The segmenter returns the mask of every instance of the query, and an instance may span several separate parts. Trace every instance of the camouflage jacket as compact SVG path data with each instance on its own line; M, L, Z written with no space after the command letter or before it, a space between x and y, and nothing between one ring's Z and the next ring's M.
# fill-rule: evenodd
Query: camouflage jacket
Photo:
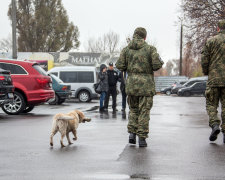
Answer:
M225 30L223 30L217 35L209 39L204 47L202 51L202 56L201 61L203 72L206 75L208 75L208 86L213 87L225 87Z
M160 58L159 54L157 52L156 48L147 44L144 40L138 37L134 37L132 41L130 42L128 46L123 49L120 55L120 57L116 64L116 67L121 71L126 71L128 74L128 76L125 83L126 83L126 91L127 95L138 96L154 96L155 94L154 71L156 71L162 67L163 63Z

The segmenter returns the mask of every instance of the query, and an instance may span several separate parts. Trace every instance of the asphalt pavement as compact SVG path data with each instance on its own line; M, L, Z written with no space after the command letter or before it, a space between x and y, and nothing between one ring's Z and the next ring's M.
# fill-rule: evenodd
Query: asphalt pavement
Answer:
M163 96L159 95L154 97L154 104L151 114L149 139L147 139L148 147L144 148L128 144L128 135L126 126L128 121L128 107L125 115L121 111L121 97L118 97L118 112L112 115L112 108L108 113L99 114L98 110L99 102L96 100L89 103L80 103L77 101L71 101L61 105L50 105L46 104L37 107L30 113L13 116L7 115L0 110L0 179L5 180L37 180L46 179L53 180L57 179L74 180L116 180L139 179L164 180L225 180L225 146L222 141L222 134L219 135L218 140L213 143L209 142L208 138L211 131L208 126L208 118L205 108L205 101L204 97L185 97ZM78 128L78 141L73 141L73 145L60 148L60 138L59 134L54 136L54 146L52 149L49 144L49 138L51 130L52 118L57 112L68 112L74 109L81 109L87 116L92 118L91 122L80 124ZM67 145L66 137L63 144Z

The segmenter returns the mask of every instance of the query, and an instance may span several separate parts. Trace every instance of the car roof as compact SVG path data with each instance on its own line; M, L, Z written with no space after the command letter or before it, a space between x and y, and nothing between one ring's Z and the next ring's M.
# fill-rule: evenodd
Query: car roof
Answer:
M203 80L201 81L207 81L208 80L208 76L204 76L200 77L191 78L187 81L192 81L201 80L199 81Z
M96 69L96 67L90 66L61 66L59 67L55 67L49 70L48 73L52 72L63 71L75 71L73 70L78 71L95 71Z
M34 62L31 60L32 61L28 60L22 60L12 59L8 59L0 58L0 62L6 62L16 64L22 64L26 63L27 65L27 63L32 65L37 64L39 63Z

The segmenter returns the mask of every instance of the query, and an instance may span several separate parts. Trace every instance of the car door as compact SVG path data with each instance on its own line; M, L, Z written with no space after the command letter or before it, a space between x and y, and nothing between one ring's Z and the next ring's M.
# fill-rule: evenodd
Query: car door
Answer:
M192 94L200 94L201 92L202 87L201 89L202 85L201 87L202 84L200 83L195 83L192 87L192 91L191 89Z
M206 86L206 82L204 82L203 84L202 82L201 93L200 94L204 95L205 94Z

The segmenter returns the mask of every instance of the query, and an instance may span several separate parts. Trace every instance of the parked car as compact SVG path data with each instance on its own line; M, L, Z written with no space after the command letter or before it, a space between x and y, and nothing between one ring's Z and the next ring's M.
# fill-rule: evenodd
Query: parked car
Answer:
M95 67L85 66L64 66L62 67L55 67L48 71L49 74L53 74L61 79L63 82L71 85L71 90L72 94L71 97L80 99L78 100L82 102L87 102L92 100L93 99L98 97L98 94L95 93L93 86L97 81L97 72Z
M5 104L14 102L13 101L13 97L15 96L13 96L14 88L11 77L10 72L0 68L0 105L1 107Z
M206 76L202 76L204 77L191 78L184 84L180 86L173 87L171 91L172 94L177 94L179 89L186 87L190 87L192 85L197 82L201 82L209 80L208 79L208 77Z
M172 86L168 86L170 87L162 88L160 92L162 94L170 95L171 93L171 89L174 87Z
M160 91L162 94L171 95L171 91L173 88L182 86L183 84L187 82L188 81L176 81L175 83L168 87L161 89L161 91Z
M184 96L199 95L203 95L205 94L206 86L206 81L201 81L203 82L197 82L192 85L191 86L182 88L178 90L178 96Z
M15 115L23 112L24 113L30 112L37 105L44 104L42 103L46 102L51 99L54 98L54 92L51 86L52 86L52 82L51 77L47 75L46 71L43 70L37 63L28 61L26 60L16 60L4 59L0 59L0 68L10 71L13 82L13 84L15 88L14 95L14 99L13 103L9 103L2 106L2 110L6 113L8 114Z
M53 89L55 92L55 98L50 102L48 103L51 105L62 104L67 99L69 99L72 93L71 92L71 85L69 85L65 83L62 83L64 82L53 74L50 74L50 75L52 79L52 85Z

